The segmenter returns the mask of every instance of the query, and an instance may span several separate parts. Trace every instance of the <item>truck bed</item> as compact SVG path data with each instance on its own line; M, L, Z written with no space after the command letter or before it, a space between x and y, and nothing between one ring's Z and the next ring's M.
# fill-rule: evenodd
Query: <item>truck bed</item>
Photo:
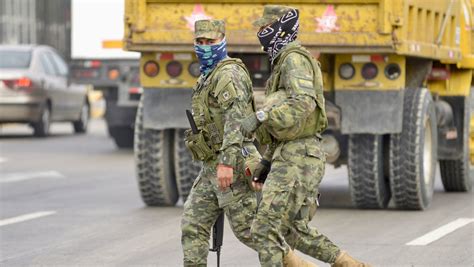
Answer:
M472 58L470 45L471 31L470 27L472 14L470 1L466 0L341 0L309 1L301 0L291 4L300 10L300 29L299 40L310 49L323 53L392 53L437 59L450 63L458 63ZM137 51L192 51L193 27L195 20L209 18L224 19L226 23L227 41L229 45L229 51L242 52L261 52L256 35L257 30L251 23L262 14L263 3L288 4L288 1L203 1L199 4L187 0L179 1L127 0L125 15L125 33L124 40L126 49Z

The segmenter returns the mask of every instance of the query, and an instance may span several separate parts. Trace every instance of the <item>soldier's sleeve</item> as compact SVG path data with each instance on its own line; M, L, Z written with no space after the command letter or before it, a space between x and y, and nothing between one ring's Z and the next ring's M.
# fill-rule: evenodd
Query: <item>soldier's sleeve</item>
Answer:
M263 156L261 157L264 159L271 162L272 158L277 146L277 143L272 143L268 145Z
M236 65L229 67L224 67L222 73L219 77L214 93L223 113L224 123L223 143L220 149L219 158L218 156L219 163L230 166L235 168L236 162L236 156L241 152L242 144L244 137L240 130L240 121L247 116L247 107L251 99L251 83L250 79L244 70L240 67Z
M296 53L292 53L286 58L281 67L280 86L284 88L287 98L270 108L267 108L268 116L268 120L263 123L280 128L288 128L294 126L297 122L306 120L309 114L311 114L315 109L317 105L316 100L316 92L313 85L314 79L312 66L308 59L301 55Z

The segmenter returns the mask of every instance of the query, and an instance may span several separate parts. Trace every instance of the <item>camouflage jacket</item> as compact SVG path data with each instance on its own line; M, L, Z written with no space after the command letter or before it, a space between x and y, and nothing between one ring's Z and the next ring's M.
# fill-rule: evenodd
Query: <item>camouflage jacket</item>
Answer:
M316 93L314 89L314 71L318 72L316 76L320 78L316 82L322 93L322 79L320 69L313 70L313 66L309 60L304 56L298 53L292 52L285 57L280 63L281 56L288 48L301 47L298 42L292 42L283 48L277 56L274 62L272 74L268 80L266 88L266 94L267 96L277 91L285 90L286 94L286 98L263 109L268 113L268 119L263 124L263 126L283 129L297 126L307 120L309 115L317 108ZM266 159L270 160L277 145L275 142L270 144L264 156ZM276 81L274 78L276 74L280 78ZM277 86L272 83L278 82Z
M199 119L199 108L206 108L210 115L211 121L216 122L218 128L221 135L220 139L222 143L219 149L217 157L219 163L236 168L236 156L241 154L242 143L245 139L240 130L240 121L253 112L253 103L252 84L247 70L235 63L231 63L215 69L205 76L200 77L196 86L193 91L193 98L192 102L194 117L200 131L205 123L209 123ZM204 103L205 107L199 107L199 103L203 103L202 98L208 98ZM217 69L218 73L213 73ZM202 93L206 94L204 97Z

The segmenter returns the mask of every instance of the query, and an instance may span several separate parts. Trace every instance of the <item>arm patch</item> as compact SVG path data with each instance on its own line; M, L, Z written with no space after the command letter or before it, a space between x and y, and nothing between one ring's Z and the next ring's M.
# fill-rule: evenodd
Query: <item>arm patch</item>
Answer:
M280 84L284 86L288 96L307 95L316 100L316 92L314 76L313 74L314 70L311 62L304 56L297 53L290 53L285 59L281 67L282 74L280 80Z
M237 93L233 82L229 76L227 75L222 75L215 87L212 94L216 98L218 103L221 108L225 109L229 108L237 97Z
M316 98L316 92L314 84L314 80L313 75L307 71L306 72L299 69L294 69L286 72L284 76L284 86L289 96L302 95L307 95L313 98Z

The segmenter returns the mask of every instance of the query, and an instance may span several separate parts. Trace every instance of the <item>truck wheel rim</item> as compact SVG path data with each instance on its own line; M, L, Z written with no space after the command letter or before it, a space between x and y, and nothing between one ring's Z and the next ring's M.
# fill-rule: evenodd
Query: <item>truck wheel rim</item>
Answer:
M425 127L424 131L425 133L424 140L425 140L423 148L423 173L424 173L423 177L425 185L429 186L431 182L432 172L433 168L432 167L432 161L433 157L432 150L432 134L431 123L429 119L427 119L425 123Z

